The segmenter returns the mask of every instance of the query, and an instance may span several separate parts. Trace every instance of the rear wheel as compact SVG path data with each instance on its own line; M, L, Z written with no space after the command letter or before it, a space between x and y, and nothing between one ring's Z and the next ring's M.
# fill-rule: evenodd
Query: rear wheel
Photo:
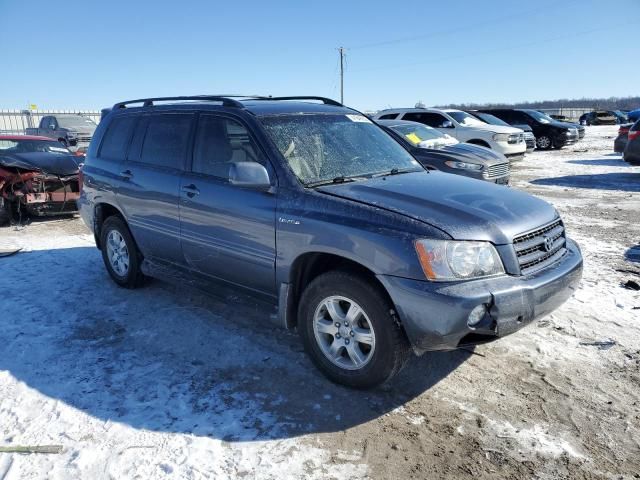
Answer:
M538 149L547 150L545 149L550 149L552 146L552 142L551 138L545 135L543 135L536 138L536 145Z
M112 216L106 219L103 224L101 230L101 247L103 260L108 271L112 279L119 285L126 288L135 288L139 286L143 283L144 277L140 269L142 257L124 221L120 217Z
M334 271L322 275L313 280L305 290L300 300L298 327L306 350L314 363L330 380L350 387L361 388L371 388L391 380L403 367L410 353L408 342L401 328L394 317L392 308L385 295L378 287L360 276L346 272Z

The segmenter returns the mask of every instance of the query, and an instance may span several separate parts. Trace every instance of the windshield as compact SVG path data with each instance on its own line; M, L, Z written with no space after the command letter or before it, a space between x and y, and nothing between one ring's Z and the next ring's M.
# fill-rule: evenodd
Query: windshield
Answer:
M60 127L69 128L77 128L82 127L89 128L95 128L96 124L90 119L86 117L78 116L57 116L57 120Z
M481 126L486 125L486 123L471 115L465 112L459 111L448 111L447 114L454 118L460 125L467 126Z
M37 140L0 140L0 154L24 153L43 152L61 154L70 154L70 151L57 141Z
M550 117L545 114L542 113L534 110L528 110L525 112L541 123L546 124L552 123L554 120Z
M420 124L401 124L390 126L391 129L405 137L409 142L415 146L419 145L421 142L429 140L442 140L446 139L445 135L433 128Z
M510 125L497 117L493 115L485 113L479 112L474 112L474 115L478 117L483 121L489 124L495 125L506 126L510 126Z
M305 185L354 177L367 177L396 169L400 171L410 170L415 171L424 170L417 161L401 146L379 127L360 115L308 114L264 116L261 120L268 133L296 176Z

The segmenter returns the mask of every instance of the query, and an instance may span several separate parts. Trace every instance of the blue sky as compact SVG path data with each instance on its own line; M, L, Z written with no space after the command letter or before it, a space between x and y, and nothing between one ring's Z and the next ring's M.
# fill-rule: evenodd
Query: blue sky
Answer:
M0 108L23 108L30 102L41 108L102 108L119 100L149 96L216 93L291 95L296 94L324 95L339 99L338 46L346 47L345 104L364 110L414 105L419 99L428 105L464 102L504 102L547 99L638 95L637 83L640 73L636 42L640 26L640 0L530 0L458 0L410 2L327 0L319 2L285 1L128 0L88 1L0 0L0 45L3 53L0 65Z

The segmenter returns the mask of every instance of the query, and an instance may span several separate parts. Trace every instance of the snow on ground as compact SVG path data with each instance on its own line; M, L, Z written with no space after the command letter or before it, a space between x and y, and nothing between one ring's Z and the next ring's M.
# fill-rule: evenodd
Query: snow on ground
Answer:
M0 480L24 479L221 478L533 478L630 478L640 470L640 293L621 287L628 280L640 281L640 264L633 260L639 242L640 168L631 168L611 152L615 127L588 127L586 140L559 151L535 152L514 167L512 184L553 203L563 216L570 235L580 243L585 257L585 276L577 293L555 313L511 336L469 351L428 354L413 360L390 387L372 392L358 392L335 386L319 375L305 356L295 334L272 329L265 307L248 298L207 295L183 286L154 281L139 291L121 290L109 280L92 237L77 218L35 222L21 229L0 228L0 249L16 245L24 250L0 261L0 445L61 444L62 454L30 455L0 453Z

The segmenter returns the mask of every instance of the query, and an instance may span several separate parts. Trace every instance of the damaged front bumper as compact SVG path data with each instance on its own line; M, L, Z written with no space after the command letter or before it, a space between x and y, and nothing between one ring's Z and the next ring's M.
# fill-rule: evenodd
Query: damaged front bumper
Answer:
M450 350L463 346L487 342L514 332L535 320L548 314L565 302L576 290L582 274L583 259L576 243L567 238L567 253L556 263L532 275L522 276L503 275L499 277L462 282L439 283L382 275L377 276L389 293L408 337L416 353L420 354L430 350ZM481 321L472 327L468 323L471 310L485 304L487 312Z
M12 172L4 170L0 166L0 194L13 213L18 214L23 210L31 216L45 216L74 213L78 210L76 202L79 197L79 188L78 175L62 176L30 171L20 171Z

